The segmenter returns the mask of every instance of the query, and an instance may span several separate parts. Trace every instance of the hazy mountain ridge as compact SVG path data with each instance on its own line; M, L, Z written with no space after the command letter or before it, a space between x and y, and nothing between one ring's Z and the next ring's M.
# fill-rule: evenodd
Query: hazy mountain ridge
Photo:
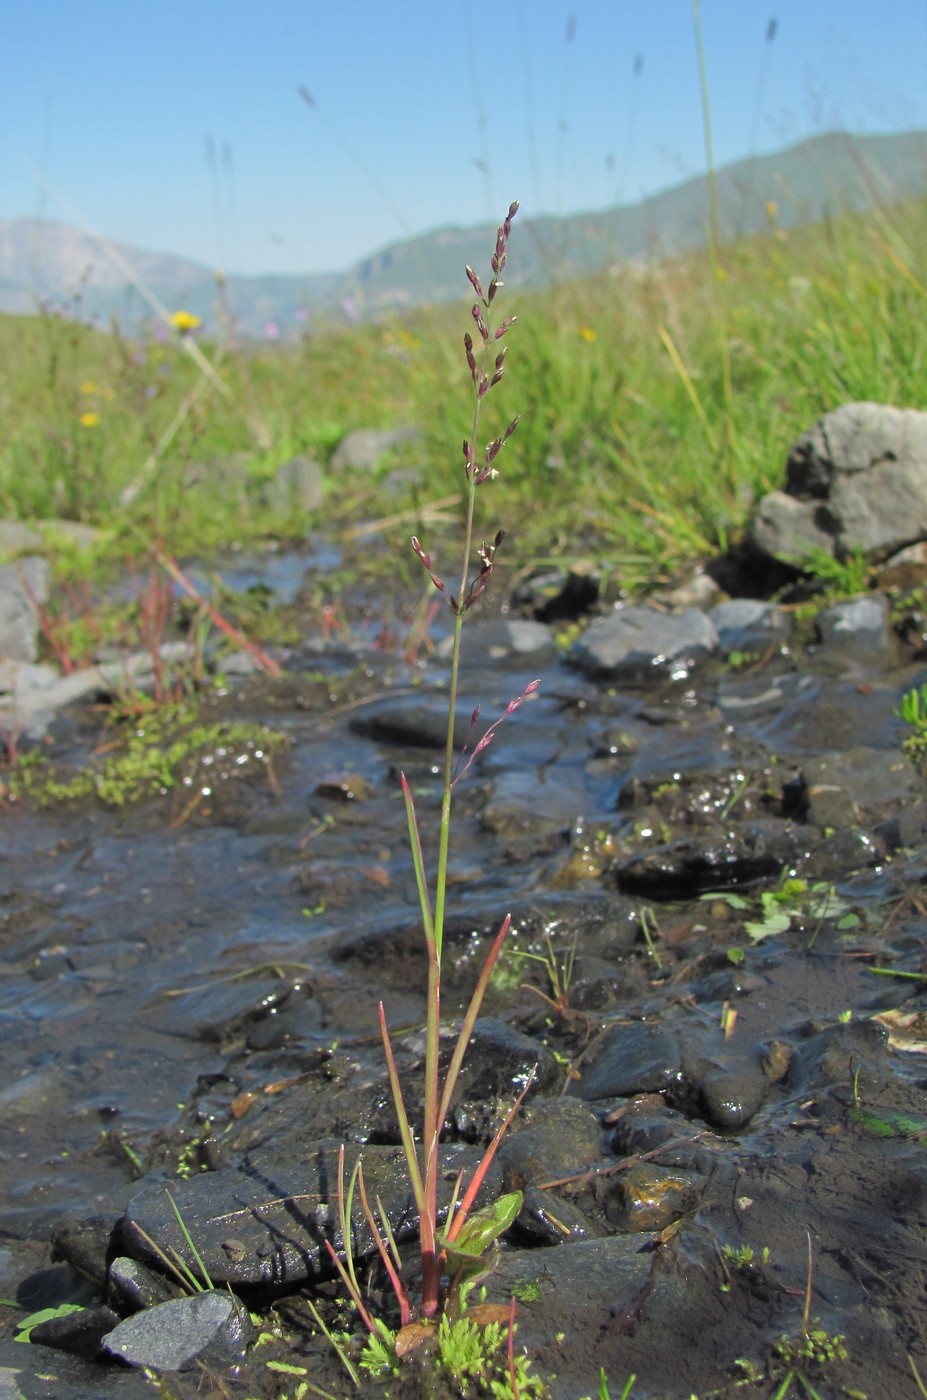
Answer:
M133 329L154 314L127 274L126 264L168 309L186 308L214 325L220 297L216 274L199 263L172 255L101 242L78 229L49 219L0 220L0 311L29 313L45 306ZM775 201L777 225L788 229L836 213L909 198L927 191L927 131L885 136L820 135L772 155L737 162L716 171L721 237L752 233L769 225L768 201ZM285 338L320 320L363 318L464 295L463 268L481 247L490 248L495 231L491 225L442 228L388 245L339 273L231 275L224 281L224 296L238 329L245 335L263 335L271 325ZM705 244L709 215L707 178L700 175L638 203L598 212L520 219L513 236L517 253L508 277L512 285L543 285L563 277L698 248Z

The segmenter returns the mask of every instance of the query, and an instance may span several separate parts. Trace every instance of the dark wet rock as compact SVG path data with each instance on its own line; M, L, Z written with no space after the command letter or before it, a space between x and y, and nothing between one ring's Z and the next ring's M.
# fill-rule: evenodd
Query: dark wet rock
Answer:
M250 1154L243 1165L172 1183L169 1190L212 1283L236 1286L298 1286L309 1279L334 1273L325 1244L327 1238L339 1250L342 1244L337 1221L338 1143L327 1146L307 1145L300 1160L284 1161L274 1144ZM122 1227L124 1247L132 1256L157 1265L158 1256L144 1240L142 1230L165 1252L176 1251L195 1274L199 1266L180 1227L164 1182L144 1188L130 1201ZM380 1197L398 1241L414 1232L417 1216L401 1148L366 1146L361 1154L368 1198ZM445 1211L459 1171L473 1172L483 1153L480 1148L453 1144L441 1148L440 1205ZM354 1258L365 1259L376 1247L366 1222L355 1223ZM493 1162L482 1194L487 1200L500 1193L502 1171ZM346 1171L349 1175L359 1151L351 1145L346 1150Z
M504 1250L494 1271L485 1281L489 1300L507 1304L514 1295L518 1309L518 1341L533 1357L535 1373L564 1378L552 1388L559 1400L598 1393L600 1370L610 1349L613 1360L608 1367L609 1377L626 1364L627 1335L641 1314L653 1284L664 1285L658 1256L644 1246L640 1235L619 1235L608 1238L578 1241L560 1249ZM675 1335L669 1325L661 1335L665 1339ZM710 1257L705 1250L705 1264L711 1269ZM680 1315L685 1315L685 1307L677 1302Z
M421 437L421 431L410 426L391 429L355 429L346 434L339 443L331 459L330 468L333 473L348 469L371 471L390 453L397 448L419 441Z
M502 953L503 960L511 949L542 951L548 931L564 947L576 936L580 943L605 943L619 951L632 946L635 936L630 903L599 891L576 894L568 892L547 895L541 900L522 898L501 907L497 899L470 900L465 908L449 912L445 920L444 945L447 952L443 974L443 992L469 997L484 959L507 909L512 915L511 931ZM374 972L377 988L424 989L426 976L423 964L423 936L419 917L374 919L369 916L360 927L339 932L329 952L337 967L348 966L366 983Z
M588 1215L566 1197L554 1191L543 1190L537 1187L529 1187L525 1190L523 1203L514 1228L521 1242L541 1246L557 1246L585 1239L599 1238L603 1232Z
M276 1019L292 997L299 1003L303 1027L307 1025L305 1002L311 998L311 988L305 987L295 988L279 978L256 978L236 981L222 980L166 1001L162 998L163 1011L160 1018L161 1028L169 1033L185 1036L195 1035L204 1042L225 1043L243 1034L247 1036L256 1031L258 1026L271 1018L276 1030Z
M838 657L870 672L878 672L896 666L898 659L898 647L892 624L889 601L883 593L873 593L827 606L817 613L815 623L823 651L830 657Z
M812 1034L798 1045L788 1076L788 1085L805 1093L850 1084L855 1070L863 1071L884 1081L890 1072L888 1060L888 1033L882 1025L872 1020L853 1020L848 1023L829 1027Z
M188 1297L170 1301L134 1315L118 1324L104 1340L104 1349L133 1367L161 1372L185 1371L200 1367L221 1369L242 1361L254 1331L247 1309L229 1293L210 1290Z
M649 606L627 606L595 621L573 645L567 659L585 673L598 680L654 680L661 676L685 674L714 653L718 647L718 633L705 613L692 608L678 613L666 613Z
M152 1400L152 1389L147 1380L134 1372L113 1366L104 1367L58 1350L36 1344L26 1345L10 1340L0 1339L0 1383L4 1400L37 1400L41 1397L57 1400Z
M595 564L578 562L565 572L557 568L536 570L518 585L511 596L515 607L530 609L534 617L544 623L577 619L589 611L598 600L600 584L599 570Z
M738 652L744 657L753 656L758 663L770 650L785 644L790 635L791 626L788 614L774 604L752 599L733 599L713 606L708 614L718 633L720 648L725 657Z
M500 1145L498 1158L505 1174L506 1189L519 1189L533 1183L553 1180L576 1172L600 1159L602 1150L602 1132L596 1115L578 1100L569 1098L546 1100L539 1098L531 1100L523 1119L514 1124Z
M806 760L803 769L809 805L808 819L823 828L840 828L850 824L859 825L878 818L899 804L919 801L922 795L922 784L910 759L900 751L890 755L883 750L857 746Z
M93 1360L100 1355L104 1338L120 1321L119 1315L107 1306L83 1307L80 1311L49 1319L35 1326L30 1332L30 1341L43 1346L48 1346L87 1360Z
M541 666L554 662L558 655L555 639L549 627L539 621L514 618L505 618L483 624L473 630L471 641L466 653L466 667L471 669L505 661ZM444 659L451 658L453 639L449 636L442 639L436 648L436 655Z
M675 789L675 806L681 810L711 811L712 817L729 799L733 788L742 784L742 776L730 739L717 732L701 730L698 737L668 733L650 741L634 755L623 776L618 801L619 808L639 806L653 798L658 793L664 797Z
M897 748L899 743L899 722L893 711L897 703L897 690L882 684L849 684L836 679L797 673L790 682L785 676L770 685L764 700L747 699L748 687L739 690L739 699L734 699L734 688L723 688L718 702L727 716L784 761L800 762L808 755L816 756L861 745L877 748Z
M845 404L825 415L795 443L788 459L785 491L774 491L762 499L749 530L750 541L761 553L787 562L806 559L819 549L842 559L858 549L878 560L927 535L927 413L867 402Z
M352 718L350 726L354 732L380 742L421 748L443 750L446 744L447 728L447 713L443 705L416 700L384 700L365 706L361 712ZM472 739L469 717L459 713L455 725L455 744L459 749Z
M57 1222L51 1234L51 1260L67 1262L75 1272L99 1286L105 1283L114 1230L118 1222L118 1217L93 1215L82 1217L67 1215Z
M477 1020L459 1078L454 1101L509 1101L523 1090L534 1068L533 1092L542 1095L562 1086L563 1072L552 1052L533 1037L523 1034L501 1019L486 1017Z
M786 864L795 858L799 850L799 844L789 824L781 823L778 828L770 825L739 830L730 829L724 834L692 835L643 852L625 861L617 870L618 890L657 900L693 897L705 892L748 885L762 879L775 878Z
M168 1282L164 1276L136 1260L121 1255L112 1261L108 1273L109 1296L125 1312L146 1309L178 1297L180 1292Z
M581 1063L579 1080L571 1081L569 1094L593 1101L663 1090L676 1082L680 1072L680 1053L676 1038L659 1024L635 1023L628 1025L617 1024L608 1028L599 1041L589 1059Z
M698 1130L680 1110L669 1107L661 1095L642 1095L612 1115L615 1125L611 1149L617 1157L631 1157L659 1152L660 1164L672 1166L687 1166L693 1163Z
M700 1005L723 1002L756 993L764 988L765 982L745 961L735 964L724 955L719 955L712 970L708 971L691 985L691 996ZM732 911L720 902L710 901L706 907L712 926L725 912L729 915Z
M556 849L576 818L578 796L565 786L541 782L534 772L517 771L501 773L494 781L492 795L484 806L481 819L484 829L506 843L530 843L534 849Z
M692 1081L692 1087L696 1090L698 1102L707 1122L721 1131L738 1130L748 1125L762 1106L767 1094L767 1084L759 1066L745 1062L738 1065L725 1065L706 1068Z
M755 1049L744 1047L733 1041L722 1046L713 1045L702 1038L684 1035L682 1039L682 1060L679 1086L671 1097L682 1106L690 1108L702 1115L711 1126L723 1131L739 1130L750 1123L764 1102L770 1090L770 1083L764 1072L761 1056Z
M364 802L369 800L372 794L372 787L368 780L360 773L346 772L327 774L317 783L315 790L317 795L333 799L340 802Z
M610 1222L625 1232L660 1231L691 1209L696 1201L697 1189L695 1180L685 1172L649 1163L631 1166L614 1178L606 1208L606 1215Z

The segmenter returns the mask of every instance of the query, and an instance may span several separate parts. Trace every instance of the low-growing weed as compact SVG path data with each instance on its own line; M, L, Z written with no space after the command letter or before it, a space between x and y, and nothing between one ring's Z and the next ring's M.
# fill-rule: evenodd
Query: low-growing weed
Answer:
M754 944L787 931L797 922L809 931L808 947L812 949L824 923L831 919L841 931L859 927L859 916L852 912L850 904L838 894L833 884L823 881L811 883L799 877L785 876L777 888L761 892L756 900L734 892L716 892L702 895L704 901L721 902L737 912L759 915L744 921L744 930Z

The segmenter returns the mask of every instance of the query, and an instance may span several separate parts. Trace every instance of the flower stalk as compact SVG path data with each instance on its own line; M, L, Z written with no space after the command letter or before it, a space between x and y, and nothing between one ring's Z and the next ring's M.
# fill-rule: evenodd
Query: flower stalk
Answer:
M515 321L514 315L493 325L493 304L502 285L509 235L519 204L513 202L498 229L492 260L492 278L485 291L479 277L469 266L465 271L477 299L470 310L475 332L464 335L464 350L473 388L471 435L463 441L466 499L460 574L455 593L433 569L431 557L415 536L411 547L453 614L453 635L436 870L432 895L413 796L404 774L401 781L420 907L427 962L427 1014L425 1034L424 1117L421 1141L417 1142L405 1103L383 1005L379 1009L381 1035L410 1183L418 1214L421 1288L417 1317L433 1320L443 1308L442 1279L447 1272L454 1288L513 1220L521 1204L520 1193L510 1193L484 1211L475 1211L475 1202L499 1144L532 1084L531 1076L484 1153L469 1182L458 1182L443 1233L438 1232L439 1140L492 972L510 927L511 915L505 915L483 962L442 1083L440 1069L441 977L453 792L457 782L494 737L500 723L533 694L540 682L532 682L483 733L470 752L455 756L454 732L458 697L463 624L488 585L504 532L500 530L477 550L478 567L471 573L474 550L477 489L499 476L495 463L518 424L517 417L479 453L477 447L484 401L504 378L506 347L498 345ZM364 1189L362 1167L357 1167L346 1196L340 1195L340 1222L347 1249L350 1242L350 1203L355 1184L398 1303L403 1327L415 1318L399 1255L386 1220L378 1229ZM368 1331L376 1324L362 1299L350 1261L339 1269Z

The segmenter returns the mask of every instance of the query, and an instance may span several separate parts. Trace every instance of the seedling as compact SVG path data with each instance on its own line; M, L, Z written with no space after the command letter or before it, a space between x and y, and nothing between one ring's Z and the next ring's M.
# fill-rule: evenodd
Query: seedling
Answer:
M912 731L903 741L902 748L914 762L922 760L927 753L927 683L922 683L920 687L913 687L903 695L899 706L895 707L893 713L907 724Z
M802 878L786 876L776 889L763 891L759 896L759 917L744 920L744 930L754 944L789 930L795 920L814 921L808 941L809 951L813 946L826 920L835 920L837 929L848 930L859 925L859 917L853 913L848 902L838 895L833 884L823 881L810 884ZM701 896L704 901L722 901L735 911L746 913L756 909L756 902L735 892L714 892Z
M568 949L558 958L551 934L545 931L545 953L537 953L526 951L516 952L515 957L534 961L542 965L547 975L550 989L549 994L529 983L522 983L523 987L539 997L561 1017L566 1016L569 1010L569 1000L574 968L578 934L577 930Z

